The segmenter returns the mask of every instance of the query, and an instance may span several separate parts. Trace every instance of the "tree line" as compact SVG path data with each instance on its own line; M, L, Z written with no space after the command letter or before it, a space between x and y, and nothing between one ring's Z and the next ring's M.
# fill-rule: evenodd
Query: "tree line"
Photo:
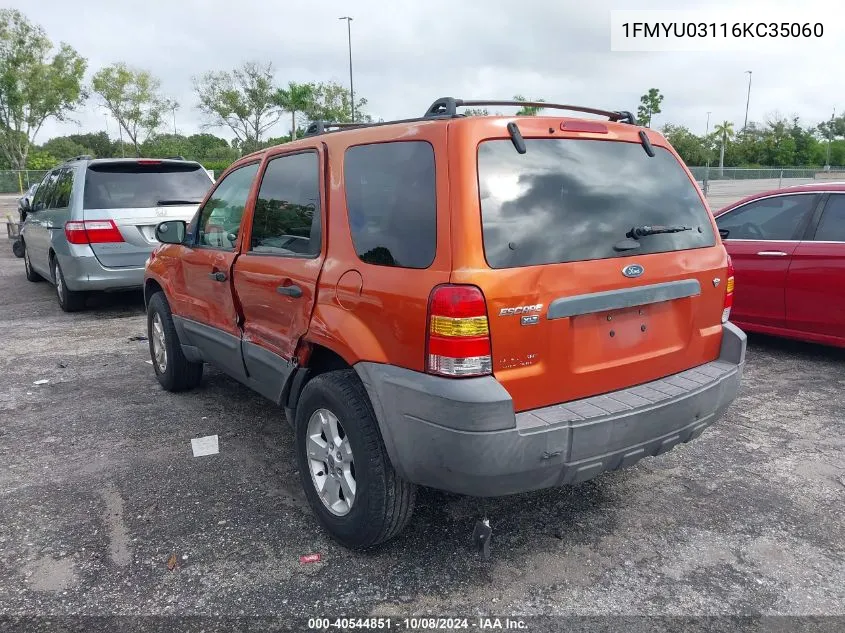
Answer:
M353 111L350 90L334 81L277 84L272 63L248 61L229 71L212 71L193 78L193 89L207 128L226 128L235 137L231 141L207 133L184 136L168 128L182 104L162 93L161 81L147 70L117 62L95 71L89 84L84 81L88 61L66 42L55 46L41 26L32 23L17 9L0 9L0 167L16 169L38 169L74 155L89 154L99 157L177 155L214 162L231 163L236 157L268 145L295 139L309 121L320 119L344 122L358 121L370 122L366 98L357 98ZM67 121L90 99L104 108L117 125L118 142L111 140L108 131L54 138L39 146L33 142L47 120ZM269 140L266 133L286 115L290 117L291 134Z
M366 111L367 99L357 98L353 111L350 90L336 82L277 83L272 63L248 61L229 71L211 71L193 78L193 92L206 129L227 129L233 137L231 141L207 132L187 136L176 132L175 117L182 105L163 93L160 80L147 70L116 62L96 71L88 84L84 81L88 61L67 43L53 44L42 27L31 23L20 11L0 8L0 169L47 169L69 157L86 154L98 157L137 156L161 157L178 156L202 162L209 169L221 170L243 154L298 138L309 122L317 119L345 122L374 120ZM797 116L787 119L775 114L763 124L754 122L738 132L728 120L714 126L713 131L700 135L683 126L667 123L660 128L687 164L734 166L813 166L845 164L845 115L814 126L803 125ZM36 146L35 140L46 120L68 121L90 99L105 109L117 126L117 141L109 130L56 137ZM664 96L654 87L641 97L636 122L650 128L661 113ZM269 131L280 121L290 121L290 135L269 138ZM517 114L538 115L542 107L524 105ZM487 115L487 109L466 109L466 115ZM542 102L515 95L513 100Z
M798 116L786 117L776 112L769 116L765 122L749 122L745 128L737 130L732 122L727 120L715 124L711 132L706 130L704 134L696 134L687 127L666 122L659 128L686 163L692 166L745 167L821 167L826 165L845 166L845 116L834 117L815 126L804 124ZM638 112L638 124L650 127L654 116L661 113L662 95L658 89L652 88L642 96Z

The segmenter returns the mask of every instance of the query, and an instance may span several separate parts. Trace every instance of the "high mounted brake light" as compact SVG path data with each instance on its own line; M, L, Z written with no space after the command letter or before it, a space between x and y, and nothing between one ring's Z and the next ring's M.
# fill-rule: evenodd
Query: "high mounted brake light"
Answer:
M735 275L734 267L729 254L728 257L728 264L726 286L726 290L721 321L725 324L729 319L733 301L735 282L734 273Z
M85 221L69 221L65 223L65 234L69 243L74 244L84 244L117 243L125 241L122 235L113 220L87 220Z
M464 377L490 375L492 371L491 347L485 299L479 287L464 285L442 285L435 288L430 296L428 312L426 367L428 373L450 377Z

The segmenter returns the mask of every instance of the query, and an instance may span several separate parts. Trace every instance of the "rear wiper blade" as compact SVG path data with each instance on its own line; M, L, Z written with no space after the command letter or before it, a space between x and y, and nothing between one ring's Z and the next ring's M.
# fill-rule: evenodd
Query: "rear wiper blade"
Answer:
M634 226L625 236L632 239L650 235L670 233L674 233L693 230L693 227L681 226L653 226L646 225L642 226Z
M161 200L157 200L157 206L177 205L188 204L199 204L203 200L177 199L165 199Z

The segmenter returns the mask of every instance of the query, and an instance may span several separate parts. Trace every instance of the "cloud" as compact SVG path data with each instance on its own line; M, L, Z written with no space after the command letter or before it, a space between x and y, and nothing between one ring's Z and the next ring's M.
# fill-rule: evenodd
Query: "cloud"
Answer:
M89 0L83 5L56 0L10 2L44 27L54 41L67 41L89 60L89 76L100 67L119 60L148 69L161 78L164 91L181 104L176 123L180 132L197 132L203 122L192 89L192 77L209 70L227 70L246 60L272 60L279 81L332 80L348 83L347 24L336 18L351 13L355 94L368 98L368 113L386 119L420 115L439 96L506 99L517 93L545 100L635 111L641 94L655 86L666 96L654 126L671 121L703 134L708 110L712 121L730 120L741 127L745 112L747 69L754 70L749 119L764 120L769 113L800 114L807 124L829 118L832 107L845 111L845 96L828 59L843 59L845 38L836 39L828 57L793 49L779 53L635 53L610 51L610 9L631 7L629 2L554 0L472 0L461 2L443 0L347 1L256 0L222 1L174 0L121 3L110 0ZM39 138L41 142L54 135L103 129L106 119L93 96L76 117L79 124L48 122ZM809 21L823 20L828 31L834 33L837 13L832 2L801 3ZM653 0L638 9L715 8L697 0ZM786 0L773 0L757 5L762 20L776 8L794 6ZM270 134L275 136L288 131L285 117ZM116 135L115 122L110 121L109 133Z

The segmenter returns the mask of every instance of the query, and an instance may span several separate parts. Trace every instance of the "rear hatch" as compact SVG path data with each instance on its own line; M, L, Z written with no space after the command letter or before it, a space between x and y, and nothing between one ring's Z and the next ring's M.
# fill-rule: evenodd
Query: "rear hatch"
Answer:
M203 167L199 163L177 160L138 159L132 160L98 161L90 163L86 171L83 199L83 214L85 222L100 221L113 222L119 232L121 241L105 241L91 240L91 248L102 265L108 267L143 267L146 259L157 243L154 233L156 225L164 220L179 219L189 223L213 182Z
M487 298L494 374L511 395L519 411L609 392L646 382L713 360L719 354L727 256L717 240L710 215L688 173L668 149L654 145L654 157L649 157L642 143L561 137L526 139L527 152L519 155L510 139L486 139L477 145L477 170L485 269L453 273L453 281L478 285ZM676 232L651 233L656 227L671 228ZM628 138L636 138L637 128L631 128ZM630 232L639 226L642 236Z

